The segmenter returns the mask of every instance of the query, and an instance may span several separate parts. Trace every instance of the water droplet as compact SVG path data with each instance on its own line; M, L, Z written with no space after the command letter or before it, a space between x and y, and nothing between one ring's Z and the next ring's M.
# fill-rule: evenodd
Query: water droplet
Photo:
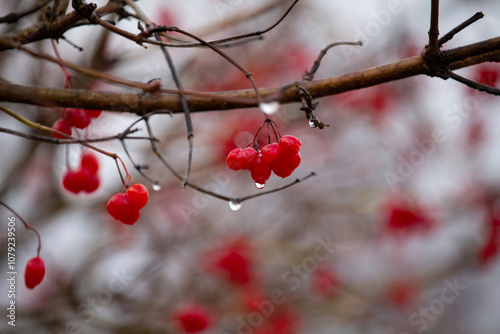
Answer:
M317 126L317 121L318 121L316 117L311 117L309 120L309 124L311 128L316 128Z
M273 114L278 110L280 105L279 102L274 101L274 102L267 103L265 102L259 103L259 107L264 113L269 115Z
M163 188L162 187L158 181L155 181L152 186L153 190L155 191L159 191Z
M257 189L263 189L265 186L265 182L264 184L258 183L256 181L255 185Z
M229 205L230 209L234 211L238 211L242 206L241 202L237 201L229 201Z

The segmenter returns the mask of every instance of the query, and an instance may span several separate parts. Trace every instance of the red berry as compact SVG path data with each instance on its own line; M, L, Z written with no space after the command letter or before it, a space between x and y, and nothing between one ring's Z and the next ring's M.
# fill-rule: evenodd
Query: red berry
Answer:
M82 184L82 190L88 193L91 193L95 191L99 187L100 181L98 175L93 173L88 170L84 169L81 170L77 172L80 174L80 178L85 181Z
M287 155L291 155L299 152L301 145L301 141L297 138L293 136L288 135L284 135L279 141L279 150L280 154Z
M301 156L299 151L298 153L297 153L293 155L283 156L283 162L285 166L286 166L293 171L294 170L299 166L301 161Z
M107 210L110 215L117 220L121 220L126 218L132 213L133 209L130 205L128 197L125 193L117 193L112 196L109 200L107 204Z
M63 177L63 185L65 189L76 194L83 190L83 185L85 181L82 177L82 174L77 171L68 170L64 176Z
M240 170L240 168L238 166L237 159L238 155L241 151L241 149L240 148L236 148L232 150L231 150L228 155L226 159L227 167L233 170Z
M289 167L282 159L278 159L272 163L271 166L273 172L278 176L284 178L290 176L293 172L293 170L289 168Z
M248 147L243 149L238 153L238 154L236 158L237 166L241 169L250 169L254 166L255 166L257 158L258 158L259 154L254 148Z
M261 151L262 160L267 163L271 163L278 158L279 154L279 144L277 143L272 143L263 147Z
M41 283L44 277L45 273L45 265L43 260L39 257L36 257L29 260L26 266L24 277L25 277L25 284L28 289L32 289Z
M62 119L59 119L55 121L52 127L55 130L59 131L68 135L71 135L72 131L72 129L71 125ZM67 138L61 135L56 133L52 133L52 135L54 138L63 139L67 139Z
M96 155L89 151L84 153L81 158L81 165L82 169L85 169L92 173L97 173L99 166L99 164L98 159Z
M82 129L86 127L90 124L90 118L87 114L87 112L83 109L66 108L62 109L62 118L69 124L77 128Z
M88 117L93 118L97 118L101 115L102 111L100 110L86 110Z
M198 333L203 331L208 328L211 324L211 317L208 311L204 307L200 305L193 304L181 307L174 311L172 318L178 322L178 327L186 333Z
M251 170L251 176L255 183L259 184L264 185L265 183L269 178L271 174L271 166L267 163L261 158L258 158L256 164Z
M132 208L129 214L125 217L121 219L119 219L121 222L127 225L133 225L138 220L140 216L140 212L138 209Z
M126 192L128 196L130 205L136 209L140 209L144 207L148 201L149 196L148 193L147 189L144 185L140 184L134 184L128 188Z

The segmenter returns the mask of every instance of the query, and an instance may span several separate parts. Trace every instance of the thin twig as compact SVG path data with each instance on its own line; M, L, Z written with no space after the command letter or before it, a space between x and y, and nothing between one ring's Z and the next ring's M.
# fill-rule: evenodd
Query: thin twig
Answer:
M438 46L440 47L450 40L458 33L467 27L485 16L482 12L478 12L470 18L459 25L446 34L441 38L440 38L438 42Z
M434 58L438 56L439 50L439 45L438 41L439 35L439 0L431 0L431 13L430 28L428 33L429 37L429 42L428 47L427 54L430 58Z
M455 80L466 85L471 88L475 89L479 91L485 92L493 95L500 96L500 89L498 89L494 87L482 84L472 80L468 79L450 71L449 76L450 78Z
M16 216L17 216L27 230L29 230L33 231L36 235L38 240L37 257L39 257L41 248L41 238L38 231L30 225L14 210L9 206L3 202L1 200L0 203L2 205L10 211Z
M30 8L21 12L17 13L10 13L6 16L0 17L0 23L6 23L11 24L16 22L20 19L28 15L35 13L46 5L53 0L47 0L40 3L38 3L34 5Z

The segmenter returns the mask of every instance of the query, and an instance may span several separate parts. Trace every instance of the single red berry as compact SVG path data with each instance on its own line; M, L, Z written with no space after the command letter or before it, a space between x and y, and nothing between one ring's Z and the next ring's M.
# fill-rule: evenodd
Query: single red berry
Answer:
M81 158L81 168L87 170L92 173L97 173L99 166L99 162L97 156L93 153L89 151L83 154Z
M63 185L65 189L71 192L76 194L83 190L83 185L85 181L82 177L81 173L77 171L68 170L63 177Z
M237 165L240 169L250 169L254 166L255 166L257 158L259 157L259 154L254 148L248 147L241 150L236 157Z
M134 209L130 206L128 196L124 193L117 193L112 196L109 200L107 204L107 210L110 215L117 220L121 220L126 218L130 215L133 210Z
M101 115L102 111L100 110L86 110L88 117L93 118L97 118Z
M100 181L100 180L97 174L93 173L86 169L83 169L77 172L81 175L78 176L85 182L82 182L82 190L88 193L91 193L95 191L99 187Z
M62 118L69 124L77 128L82 129L88 126L89 125L91 120L87 113L84 109L64 108L61 113L62 113Z
M135 208L137 209L141 209L145 206L148 201L149 197L147 189L144 185L140 184L134 184L128 188L126 192L128 196L130 205Z
M269 178L271 174L271 166L267 163L261 158L258 158L256 163L254 167L250 170L252 179L254 180L256 184L264 185L265 183Z
M289 168L289 166L280 158L276 160L271 164L272 171L278 176L284 178L290 176L293 172L293 170Z
M298 153L291 155L281 157L284 164L284 165L293 171L294 170L299 166L301 161L301 156L299 151Z
M279 144L277 143L272 143L263 147L261 151L261 156L263 161L269 164L271 163L278 158L279 154Z
M287 135L284 136L279 139L279 150L280 154L287 155L291 155L299 152L301 145L301 141L297 138L293 136Z
M127 225L133 225L138 220L140 216L140 212L138 209L132 208L129 214L125 217L121 219L119 219L119 221Z
M32 289L41 283L44 277L45 273L45 265L43 260L39 257L34 257L28 261L26 267L24 276L25 278L25 284L28 289Z
M226 161L228 168L232 169L233 170L240 170L240 167L238 167L237 159L238 155L241 151L241 149L240 148L236 148L232 150L231 150L227 156Z
M72 129L71 125L62 119L59 119L55 121L52 127L55 130L59 131L68 135L71 135L72 131ZM63 139L67 139L67 138L61 135L56 133L52 133L52 135L54 138Z
M174 311L172 317L178 323L178 327L186 333L198 333L203 331L209 327L212 322L210 313L202 305L192 304L183 306Z

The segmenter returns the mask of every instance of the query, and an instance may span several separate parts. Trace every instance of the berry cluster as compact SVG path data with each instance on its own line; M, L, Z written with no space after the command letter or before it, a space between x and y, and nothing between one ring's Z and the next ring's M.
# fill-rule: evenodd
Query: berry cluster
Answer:
M140 211L146 204L148 202L149 196L148 192L145 186L141 184L133 184L125 192L114 194L109 200L107 204L107 211L113 218L127 225L133 225L139 219Z
M41 258L37 256L29 260L26 267L24 276L25 278L25 284L28 289L32 289L41 283L44 277L45 273L45 266L44 262Z
M64 188L71 192L76 194L81 192L85 192L90 193L95 191L99 187L100 181L98 174L99 164L96 155L91 152L85 152L81 158L81 163L79 169L75 170L68 169L66 173L63 177L63 184Z
M59 131L68 135L71 135L73 127L80 129L84 129L90 124L91 120L100 116L102 110L90 110L71 108L63 108L61 111L61 118L55 121L52 127L55 130ZM56 133L52 133L54 138L62 139L66 139L65 137Z
M301 156L299 151L301 146L301 141L293 136L287 135L280 138L278 143L270 143L266 145L260 150L253 147L247 147L242 149L238 148L232 150L228 155L226 161L228 167L233 170L250 170L252 178L255 182L257 188L263 188L273 171L277 176L284 178L290 176L294 170L298 167L301 161Z

